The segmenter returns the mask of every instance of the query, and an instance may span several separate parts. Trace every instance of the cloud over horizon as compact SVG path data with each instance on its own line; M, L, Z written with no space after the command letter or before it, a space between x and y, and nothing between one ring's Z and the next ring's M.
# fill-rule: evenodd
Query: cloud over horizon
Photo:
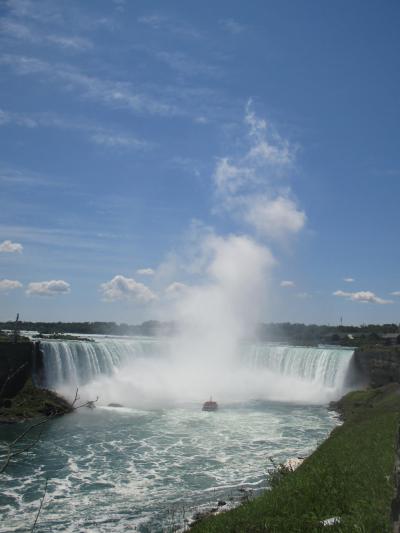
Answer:
M295 287L295 283L293 281L289 280L282 280L280 284L281 287L290 288Z
M136 270L137 274L144 276L153 276L155 273L154 269L150 268L142 268L140 269Z
M377 296L371 291L365 291L349 292L338 290L333 293L332 295L346 298L353 301L364 303L371 303L384 305L394 303L390 300L386 300Z
M100 291L102 294L104 299L108 301L131 300L143 303L148 303L157 298L157 296L152 292L150 288L132 278L128 278L121 275L116 275L113 279L100 285Z
M13 290L23 287L22 283L16 280L3 279L1 280L0 281L0 292L4 292L6 293Z
M63 280L49 280L51 281L33 282L29 283L26 292L27 295L34 296L55 296L64 294L68 294L70 291L70 284Z

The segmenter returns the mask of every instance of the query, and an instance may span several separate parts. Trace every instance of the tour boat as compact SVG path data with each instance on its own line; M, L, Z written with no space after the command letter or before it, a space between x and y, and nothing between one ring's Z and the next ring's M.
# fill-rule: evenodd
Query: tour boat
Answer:
M210 400L205 402L204 403L202 409L204 411L214 411L218 410L218 406L217 402L213 401L211 397Z

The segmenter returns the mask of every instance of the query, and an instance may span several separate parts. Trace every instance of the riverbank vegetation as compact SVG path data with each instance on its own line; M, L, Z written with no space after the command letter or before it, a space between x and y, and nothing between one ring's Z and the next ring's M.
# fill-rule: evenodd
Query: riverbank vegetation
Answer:
M214 516L194 524L192 533L262 533L291 533L328 531L352 532L376 532L383 533L392 531L391 518L391 504L396 492L394 471L397 453L400 412L400 384L391 384L377 389L351 392L335 405L345 420L344 424L334 429L328 439L295 471L284 474L271 490L231 511ZM333 524L326 528L322 522L330 519Z

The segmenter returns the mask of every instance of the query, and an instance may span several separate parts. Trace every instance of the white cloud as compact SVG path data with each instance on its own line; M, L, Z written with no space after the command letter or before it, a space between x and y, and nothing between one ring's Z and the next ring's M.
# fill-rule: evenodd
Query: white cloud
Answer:
M138 17L138 22L151 28L154 30L165 30L172 33L185 38L190 38L199 39L202 37L201 33L192 26L181 20L175 19L160 14L154 13L156 14L145 15Z
M346 298L353 301L364 303L387 304L393 303L392 301L381 298L377 296L371 291L345 292L347 291L338 290L333 293L333 295Z
M285 240L287 236L298 233L306 224L306 213L299 208L292 196L290 187L283 185L282 180L293 166L296 150L286 139L282 139L263 119L257 118L250 99L246 106L244 124L247 130L246 139L240 144L247 146L243 155L232 157L222 157L217 160L213 176L217 209L228 212L237 219L251 226L260 236L278 240Z
M93 48L93 43L86 38L75 36L51 35L49 35L45 38L52 43L56 44L64 48L74 50L85 50Z
M107 301L126 300L135 300L139 302L147 303L157 298L156 295L145 285L136 281L132 278L127 278L121 275L116 275L113 279L100 285L100 290Z
M354 278L348 277L346 278L344 278L343 281L345 281L347 283L352 283L356 280Z
M48 43L57 45L65 49L69 49L75 51L81 51L93 48L93 43L87 38L74 35L68 35L48 34L38 27L29 26L20 22L17 22L9 18L5 18L0 23L0 30L3 34L15 39L27 41L31 43Z
M400 291L395 291L391 293L393 296L400 296Z
M141 113L145 112L154 115L169 116L183 113L175 106L135 90L131 83L99 78L95 76L91 76L71 66L57 63L52 64L35 58L10 54L2 54L0 58L0 64L8 65L19 75L41 75L52 81L60 82L66 90L74 89L83 97L102 103L110 107L128 110Z
M166 295L173 298L178 297L184 293L188 290L188 286L186 284L179 282L172 282L165 290Z
M241 165L237 166L229 161L227 157L218 159L214 175L214 181L217 188L217 192L223 195L230 195L234 194L242 187L250 182L255 180L255 174L253 169L245 167Z
M245 31L247 27L231 18L227 18L229 19L224 19L220 21L221 26L226 30L231 33L234 34L239 34Z
M50 113L35 113L31 114L27 113L10 112L0 109L0 126L15 125L22 127L33 128L41 127L48 128L53 128L70 131L76 131L87 135L88 140L96 144L109 147L109 148L144 149L149 147L150 143L120 131L104 127L100 125L76 118L70 118Z
M19 289L17 288L22 288L22 284L19 281L15 280L2 279L1 281L0 279L0 292L4 292L6 293L12 290Z
M152 276L156 273L155 272L152 268L144 268L136 270L137 274L145 276Z
M285 287L290 288L295 287L295 283L293 281L289 280L282 280L280 284L281 287Z
M294 161L296 151L296 147L291 146L287 139L282 139L280 135L271 128L264 119L259 119L254 112L252 100L250 98L246 105L245 122L249 128L249 135L252 141L252 145L246 157L248 159L260 162L267 162L273 165L282 166L291 165Z
M59 6L56 6L54 2L38 2L35 0L7 0L7 6L10 10L11 14L16 17L31 19L37 21L42 24L45 22L48 23L53 23L62 21L62 14Z
M131 136L119 134L115 134L103 132L99 132L91 135L91 140L97 144L104 145L110 147L133 148L144 148L148 144Z
M26 114L11 113L4 110L0 109L0 126L4 126L10 124L21 126L29 128L34 128L38 126L38 121Z
M265 196L263 197L253 198L249 197L246 203L247 207L244 214L245 221L252 225L260 235L276 239L283 239L285 235L297 233L304 227L306 220L305 212L298 209L295 203L292 199L282 196L272 199Z
M13 242L9 240L4 240L0 245L0 253L22 253L23 249L23 246L19 243Z
M9 36L16 39L27 40L33 42L37 40L35 36L31 31L28 26L18 22L8 19L3 19L0 23L0 30L4 36L6 34Z
M53 296L62 294L66 294L70 292L70 284L62 280L49 280L51 281L33 282L29 283L26 294L30 295L45 296Z

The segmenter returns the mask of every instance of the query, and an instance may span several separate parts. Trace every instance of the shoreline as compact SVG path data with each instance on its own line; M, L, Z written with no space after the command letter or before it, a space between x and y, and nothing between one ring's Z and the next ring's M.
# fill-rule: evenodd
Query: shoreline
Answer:
M329 406L338 412L343 423L332 430L326 440L293 472L278 468L271 479L271 488L249 502L240 505L234 509L209 516L191 524L190 531L197 533L260 532L276 533L308 531L321 531L326 526L332 526L331 531L352 532L357 530L386 532L393 531L393 524L398 524L400 509L400 455L399 436L400 414L400 384L393 383L379 388L351 392Z

